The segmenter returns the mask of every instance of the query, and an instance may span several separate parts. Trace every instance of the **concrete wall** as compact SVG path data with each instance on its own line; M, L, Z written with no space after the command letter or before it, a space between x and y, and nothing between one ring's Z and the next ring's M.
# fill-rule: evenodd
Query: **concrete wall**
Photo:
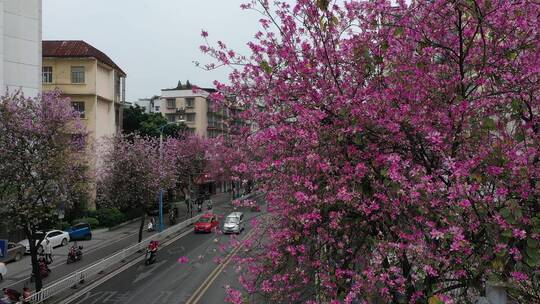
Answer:
M109 100L114 100L114 81L113 74L114 76L113 70L109 67L98 63L97 68L96 83L97 95L98 95Z
M96 123L95 135L97 139L105 137L114 135L116 131L115 118L115 108L113 103L109 101L99 98L97 98L96 109L96 117L95 115Z
M26 96L35 96L41 92L41 45L42 29L41 25L42 17L42 0L0 0L0 93L5 93L7 89L11 92L21 89Z

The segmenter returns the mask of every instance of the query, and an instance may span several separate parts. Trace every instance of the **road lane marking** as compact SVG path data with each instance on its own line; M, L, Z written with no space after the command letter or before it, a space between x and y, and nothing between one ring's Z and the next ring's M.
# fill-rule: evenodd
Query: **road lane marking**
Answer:
M256 231L253 229L244 237L240 244L229 253L221 264L216 267L191 296L186 302L186 304L195 304L199 302L209 288L236 254L240 251L244 244L244 241L248 239Z
M72 302L76 300L105 282L119 274L144 260L145 255L141 255L141 256L126 264L125 264L116 270L97 280L88 285L78 292L63 300L59 304L67 304ZM185 236L192 233L192 229L190 229L185 232L167 241L163 245L163 247L167 246L175 242Z

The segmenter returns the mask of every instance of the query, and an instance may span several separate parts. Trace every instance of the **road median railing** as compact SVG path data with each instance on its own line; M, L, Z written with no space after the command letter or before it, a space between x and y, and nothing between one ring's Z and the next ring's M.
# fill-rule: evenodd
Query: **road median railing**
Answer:
M27 299L32 303L40 303L63 291L73 287L89 278L94 276L124 261L127 257L131 256L140 251L146 249L150 241L155 240L159 240L160 242L175 235L183 229L197 221L202 214L199 214L176 225L172 226L141 241L141 242L124 249L87 267L61 279L43 288L41 291L34 293Z

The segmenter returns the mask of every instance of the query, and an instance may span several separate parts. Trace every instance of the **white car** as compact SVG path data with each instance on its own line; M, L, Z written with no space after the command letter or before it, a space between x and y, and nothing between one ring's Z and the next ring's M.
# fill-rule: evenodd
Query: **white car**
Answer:
M43 240L38 249L38 253L42 253L46 238L52 243L52 247L63 246L67 245L70 239L68 232L57 230L51 230L45 233L41 232L37 232L38 238L43 239ZM18 243L22 245L26 248L26 253L30 253L30 248L28 239L26 239ZM36 239L36 244L38 242Z
M5 277L7 273L7 269L5 265L5 264L0 262L0 281L2 281L4 277Z

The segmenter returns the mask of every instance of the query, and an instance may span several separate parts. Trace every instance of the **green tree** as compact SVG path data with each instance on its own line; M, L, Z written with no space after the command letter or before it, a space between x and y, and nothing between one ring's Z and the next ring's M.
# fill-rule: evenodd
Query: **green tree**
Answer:
M160 137L159 127L165 126L162 133L167 137L178 137L188 128L184 123L166 125L168 124L167 119L160 113L145 113L143 108L138 105L136 105L124 110L123 123L123 132L126 134L138 134L143 136Z

